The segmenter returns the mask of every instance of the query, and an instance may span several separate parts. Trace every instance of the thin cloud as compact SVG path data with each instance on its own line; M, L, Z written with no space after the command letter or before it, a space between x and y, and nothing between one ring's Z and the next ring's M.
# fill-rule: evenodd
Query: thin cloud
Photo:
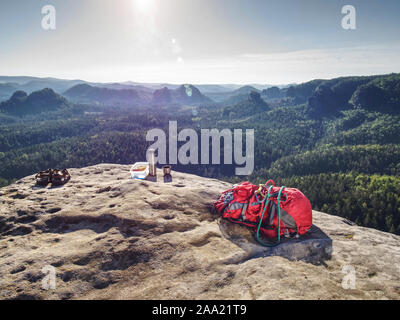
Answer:
M342 76L380 74L396 72L400 72L400 45L388 45L386 46L377 46L297 51L268 54L254 54L250 53L226 58L204 59L183 59L182 55L177 55L169 61L156 63L152 62L135 65L126 64L107 66L98 65L76 70L70 69L54 73L50 72L42 75L69 78L81 78L86 80L106 82L130 80L144 82L196 83L236 83L240 84L255 83L267 84L298 83L318 78L323 78L327 79ZM30 72L28 67L24 72Z

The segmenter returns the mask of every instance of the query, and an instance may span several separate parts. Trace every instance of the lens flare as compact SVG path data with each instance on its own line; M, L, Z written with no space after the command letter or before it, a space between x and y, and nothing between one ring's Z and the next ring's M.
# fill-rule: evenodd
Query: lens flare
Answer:
M154 11L155 7L155 0L132 0L133 2L134 9L141 13L145 13L148 14Z

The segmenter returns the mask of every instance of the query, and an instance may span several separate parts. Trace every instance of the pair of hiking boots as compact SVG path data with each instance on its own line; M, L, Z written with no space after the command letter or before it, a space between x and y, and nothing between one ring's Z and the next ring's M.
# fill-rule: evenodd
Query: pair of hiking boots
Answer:
M47 169L49 170L42 171L38 173L35 177L36 181L36 184L40 186L46 186L50 183L54 186L60 186L65 184L69 181L71 177L67 169L60 170L56 169Z

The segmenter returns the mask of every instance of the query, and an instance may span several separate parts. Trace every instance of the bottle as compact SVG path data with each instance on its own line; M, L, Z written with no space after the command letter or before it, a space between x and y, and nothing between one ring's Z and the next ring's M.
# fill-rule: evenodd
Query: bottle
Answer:
M156 176L155 156L155 150L153 149L149 149L148 152L149 171L149 175L152 176Z

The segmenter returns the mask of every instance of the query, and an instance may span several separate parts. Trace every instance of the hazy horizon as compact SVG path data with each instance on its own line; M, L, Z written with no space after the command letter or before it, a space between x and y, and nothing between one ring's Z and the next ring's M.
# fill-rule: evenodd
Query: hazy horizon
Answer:
M208 84L257 84L280 85L304 82L315 79L328 79L344 76L359 76L400 72L400 46L398 30L400 23L397 17L400 7L400 2L393 0L383 2L376 0L331 1L307 0L295 1L287 0L275 1L255 0L250 3L243 0L195 1L173 0L122 0L115 3L104 0L67 1L53 0L49 3L41 1L3 0L0 6L0 31L2 38L0 49L0 69L3 75L18 76L49 77L107 83L112 82L165 83L173 84L190 83L195 85ZM356 8L357 30L346 30L341 27L342 6L352 4ZM56 30L44 30L41 24L43 16L41 9L46 4L52 4L56 10Z
M35 78L44 80L45 79L49 79L71 81L83 81L87 83L110 84L127 84L132 83L132 85L161 85L163 84L180 86L178 85L188 84L196 86L213 86L211 85L219 86L217 85L224 86L275 86L279 87L291 85L297 85L308 82L314 80L331 80L340 77L368 76L376 76L400 73L400 72L389 72L387 73L372 74L358 75L347 75L330 78L313 78L309 80L300 82L276 83L246 83L248 82L240 83L236 83L232 82L228 83L220 82L222 83L206 83L202 82L198 83L185 81L181 82L167 82L163 81L155 82L141 82L130 79L126 80L116 81L94 81L82 78L68 78L53 76L40 76L21 74L14 75L12 74L0 74L0 78L3 77L20 77ZM0 83L10 83L8 82L0 81Z

